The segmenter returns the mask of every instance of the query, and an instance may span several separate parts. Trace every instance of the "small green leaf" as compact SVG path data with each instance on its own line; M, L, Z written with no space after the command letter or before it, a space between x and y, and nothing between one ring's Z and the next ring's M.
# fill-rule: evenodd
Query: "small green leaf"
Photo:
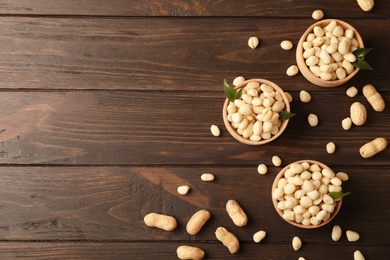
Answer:
M355 62L351 63L354 67L356 67L360 69L369 70L374 70L365 60L361 59L358 58Z
M279 119L283 120L287 120L296 115L296 114L286 111L281 111L283 112L279 112Z
M224 85L224 89L226 97L232 102L234 102L235 99L239 99L241 97L242 93L242 89L241 89L237 91L233 88L229 86L225 78L223 84Z
M330 196L335 200L337 200L343 198L343 197L348 195L352 193L351 192L347 192L343 193L339 192L329 192L328 195Z
M369 53L372 49L373 48L360 48L358 50L357 48L354 52L353 50L353 53L357 58L360 58L364 56Z

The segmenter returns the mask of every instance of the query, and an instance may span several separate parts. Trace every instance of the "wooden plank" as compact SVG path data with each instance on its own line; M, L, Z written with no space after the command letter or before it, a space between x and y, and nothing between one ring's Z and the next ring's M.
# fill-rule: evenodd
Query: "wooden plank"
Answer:
M299 236L306 243L334 244L330 237L332 226L337 223L344 231L348 229L357 231L361 236L360 240L353 244L355 248L362 248L368 245L389 246L390 236L388 221L390 209L386 207L389 191L384 183L389 183L390 168L378 168L334 167L333 171L346 171L351 178L343 185L344 191L352 192L344 201L340 212L330 225L312 230L304 230L290 225L277 215L271 201L271 187L274 177L280 168L271 166L267 175L259 175L254 167L217 167L205 165L201 167L188 166L184 167L2 167L0 173L0 186L1 228L0 241L86 241L138 242L143 241L166 242L165 245L171 242L217 242L214 233L217 227L224 226L232 232L243 242L252 242L252 235L261 229L267 231L266 244L290 244L293 236ZM175 217L179 225L172 233L145 226L142 217L151 212L167 214ZM191 236L186 233L185 226L191 215L200 209L208 209L213 216L196 236ZM239 228L232 223L225 210L225 204L230 199L238 200L248 216L249 220L247 226ZM201 182L200 175L205 172L212 172L216 178L213 182ZM186 196L179 195L176 188L181 185L188 185L192 188ZM344 233L339 244L349 244Z
M334 17L338 16L347 17L364 17L368 18L379 17L389 17L390 6L388 1L376 1L374 9L369 12L363 12L355 1L347 1L342 4L336 0L321 1L303 0L255 1L257 0L248 0L242 3L232 0L221 0L217 1L207 0L187 1L183 0L177 1L164 1L146 0L142 1L128 0L116 0L114 5L111 1L103 0L67 1L54 0L50 1L40 0L20 0L15 2L2 0L0 3L0 14L43 15L72 15L127 16L197 16L219 16L246 17L250 16L259 17L311 17L312 12L317 9L323 10L327 17Z
M5 259L23 258L58 259L135 259L133 260L158 258L159 259L176 259L176 249L183 243L125 243L94 242L84 243L48 243L44 242L40 243L34 242L30 243L14 242L9 242L5 243L1 243L1 254ZM352 244L324 245L320 245L307 243L298 251L294 251L289 244L271 244L267 243L259 244L250 243L242 244L238 254L231 255L222 244L206 242L202 243L195 243L191 242L186 244L199 247L205 251L206 255L205 259L236 259L240 258L251 259L278 259L283 260L292 259L297 259L304 256L307 259L353 259L353 254L356 250L360 250L367 259L387 259L384 257L390 253L389 247L372 245L356 246Z
M300 75L288 78L286 71L289 66L295 63L295 50L285 51L280 48L280 42L289 39L296 44L306 28L313 23L313 19L260 19L254 18L230 19L226 18L216 19L211 18L199 19L188 18L178 19L155 18L151 19L144 18L124 19L40 18L1 17L0 24L2 30L0 52L0 89L84 89L181 90L220 91L222 82L226 78L230 83L237 76L241 75L247 78L265 78L273 81L288 90L309 89L313 91L321 91L325 90L311 84ZM386 90L384 82L388 81L389 60L384 57L390 42L389 34L381 34L377 31L390 31L390 23L385 23L380 19L368 19L358 20L346 19L359 30L367 46L375 49L365 59L376 69L372 71L362 71L343 88L353 85L361 86L367 83L375 84L381 90ZM248 38L253 35L260 38L260 46L254 51L247 46Z
M0 96L0 123L1 127L0 138L0 164L112 165L198 164L235 165L257 165L259 160L269 162L273 155L279 155L286 163L303 159L315 159L331 165L343 165L388 166L389 148L371 159L363 159L358 151L363 144L380 136L390 140L388 128L390 115L388 109L380 113L374 111L362 95L352 99L340 92L312 92L312 102L307 104L298 101L299 92L293 92L294 102L290 105L297 116L291 119L287 129L280 138L264 146L248 146L240 143L231 137L223 124L222 115L222 108L224 101L224 93L203 93L173 92L89 91L83 92L70 91L66 92L3 92ZM349 108L352 102L360 100L368 109L368 120L365 125L346 131L341 128L341 120L349 116ZM307 116L311 113L318 114L320 124L314 128L307 123ZM210 128L212 124L218 124L223 134L218 138L211 135ZM326 152L325 145L332 140L337 146L337 152L331 155ZM385 100L390 100L388 91L383 94Z

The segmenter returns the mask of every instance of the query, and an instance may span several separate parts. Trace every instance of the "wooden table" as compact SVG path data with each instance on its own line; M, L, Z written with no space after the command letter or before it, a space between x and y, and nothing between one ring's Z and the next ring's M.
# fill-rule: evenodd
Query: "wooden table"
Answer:
M181 245L198 246L206 252L206 258L261 259L352 259L355 251L360 250L367 259L387 259L390 252L389 196L390 166L390 149L368 159L360 157L359 147L377 137L390 138L390 111L388 107L381 113L375 112L361 93L363 85L373 84L390 107L389 75L390 21L390 1L377 0L373 11L363 12L355 1L326 0L235 1L231 0L210 1L104 0L65 1L30 0L10 1L0 0L0 73L1 77L0 114L0 217L0 259L176 259L176 248ZM271 200L271 186L274 178L281 168L272 165L271 158L275 155L281 156L284 166L297 160L310 159L321 161L334 170L348 173L350 179L342 186L353 193L345 198L340 212L330 224L314 230L303 230L290 225L277 215ZM334 88L321 88L310 83L300 74L289 78L285 70L295 63L295 46L304 30L315 21L310 16L315 9L323 10L326 18L338 18L350 23L360 32L366 45L374 50L365 58L376 70L362 71L347 84ZM296 114L281 137L265 146L250 146L239 143L229 135L222 122L222 107L225 99L222 82L225 78L230 84L236 76L269 79L293 96L292 109ZM349 115L349 107L355 101L363 102L368 112L368 119L365 125L344 131L340 121ZM179 226L171 232L145 226L142 218L151 211L174 216ZM237 236L241 244L239 252L233 256L216 238L214 232L218 226L224 226ZM191 215L201 209L208 209L213 216L196 236L190 236L184 229ZM225 204L230 198L238 201L249 217L246 227L235 227L225 210ZM343 234L339 242L331 240L331 229L336 224L341 226ZM259 244L253 242L252 235L259 230L267 231L267 237ZM307 90L313 98L309 104L299 102L300 90ZM357 242L348 242L345 230L357 231L361 236ZM311 112L319 116L319 126L310 127L306 119ZM250 49L246 43L251 35L260 38L258 49ZM299 236L304 244L299 251L294 251L291 244L293 236ZM201 182L200 175L206 172L213 173L217 179L209 183ZM295 44L293 50L285 51L280 48L280 42L287 39ZM344 93L351 85L359 88L359 94L352 99ZM176 188L181 185L188 185L192 188L186 196L179 195ZM334 142L337 147L335 154L327 154L325 147L328 142ZM221 136L215 137L209 132L212 124L220 126ZM257 166L262 163L268 165L268 174L257 174Z

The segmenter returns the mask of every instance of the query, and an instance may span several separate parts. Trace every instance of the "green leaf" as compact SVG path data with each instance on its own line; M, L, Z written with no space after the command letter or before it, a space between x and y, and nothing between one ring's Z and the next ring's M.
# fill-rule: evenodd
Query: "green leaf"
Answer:
M296 114L286 111L281 111L283 112L279 112L279 119L283 120L287 120L296 115Z
M343 193L339 192L329 192L328 195L330 196L335 200L337 200L343 198L343 197L348 195L352 193L351 192L347 192Z
M224 85L224 89L226 97L232 102L234 102L235 99L239 99L241 97L242 93L242 89L241 89L237 91L233 88L229 86L225 78L223 84Z
M365 60L361 59L358 58L355 62L351 63L353 66L361 69L368 70L374 70Z
M360 48L358 50L357 48L354 52L353 50L353 53L357 58L360 58L364 56L369 53L372 49L373 48Z

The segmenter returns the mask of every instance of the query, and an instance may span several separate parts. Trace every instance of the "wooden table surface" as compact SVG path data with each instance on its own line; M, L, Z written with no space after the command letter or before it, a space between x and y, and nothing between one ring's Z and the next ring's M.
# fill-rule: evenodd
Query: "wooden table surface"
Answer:
M390 254L389 190L390 176L390 148L368 159L362 159L358 149L365 143L379 136L390 140L390 54L390 0L376 0L373 11L363 12L354 0L324 0L234 1L101 0L65 1L61 0L0 0L0 164L0 259L176 259L176 248L181 245L198 246L206 252L206 259L230 258L236 259L352 259L355 251L360 250L367 259L387 259ZM271 200L271 187L274 177L282 168L273 166L271 159L274 155L281 156L284 166L297 160L310 159L321 161L337 172L347 172L350 178L342 187L352 194L345 198L340 212L330 224L313 230L305 230L290 225L277 215ZM318 87L308 82L301 74L292 77L286 76L286 69L295 63L295 47L306 28L315 22L310 16L315 9L323 10L326 18L341 19L353 25L361 34L366 46L374 49L365 59L374 67L374 71L361 71L345 85L332 88ZM222 109L225 98L222 85L224 78L230 83L238 76L269 79L293 96L291 108L296 114L281 137L265 146L250 146L242 144L232 138L223 124ZM362 102L367 107L368 117L365 125L344 131L340 121L349 115L349 106L356 101ZM146 226L142 218L151 211L174 216L179 224L172 232ZM236 227L225 212L225 203L231 199L238 201L250 219L245 227ZM236 235L240 242L240 251L233 255L215 238L215 229L222 225ZM210 210L211 218L197 235L191 237L184 228L191 215L201 209ZM388 107L382 112L375 112L362 94L362 86L372 83L382 95ZM339 242L331 240L331 229L337 223L344 232ZM306 122L309 113L318 114L320 124L313 128ZM312 101L306 104L298 100L301 89L311 93ZM268 233L261 243L255 243L251 236L261 229ZM360 235L358 242L348 242L345 230L357 231ZM304 244L297 252L290 246L293 236L299 236ZM246 43L252 35L261 39L257 49L250 49ZM281 50L279 43L290 39L295 45L290 51ZM207 171L216 177L213 182L202 182L199 176ZM186 196L179 195L176 188L181 185L188 185L192 188ZM352 85L360 91L354 99L347 96L345 91ZM338 148L334 154L327 154L325 147L328 142L334 142ZM266 175L257 174L257 166L263 162L269 167ZM222 136L214 137L210 131L212 123L220 127Z

